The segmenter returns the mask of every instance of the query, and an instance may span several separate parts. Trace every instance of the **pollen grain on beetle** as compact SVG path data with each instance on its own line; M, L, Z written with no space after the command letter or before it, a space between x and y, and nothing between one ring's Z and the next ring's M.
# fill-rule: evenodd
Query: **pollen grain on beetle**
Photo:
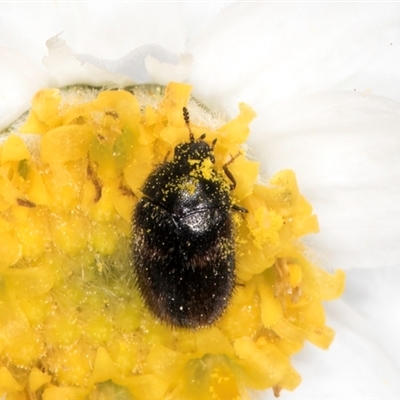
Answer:
M299 192L294 171L281 171L264 184L258 181L258 163L247 159L241 146L249 134L248 125L255 116L250 107L241 104L236 118L227 122L207 111L190 97L191 86L171 82L165 89L155 91L145 86L105 91L81 87L40 90L32 100L32 109L24 122L9 128L1 143L0 228L0 396L22 399L150 398L155 399L249 399L250 390L272 389L276 396L283 390L294 390L300 383L300 375L291 364L291 358L307 341L326 349L333 340L334 331L326 326L322 302L340 297L344 284L344 272L328 273L307 259L299 237L318 231L318 223L311 206Z

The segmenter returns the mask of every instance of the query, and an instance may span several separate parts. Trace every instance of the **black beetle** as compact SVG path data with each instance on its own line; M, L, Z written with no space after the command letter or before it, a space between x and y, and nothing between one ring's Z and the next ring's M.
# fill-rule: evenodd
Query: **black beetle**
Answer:
M235 243L232 211L247 211L231 203L230 191L237 185L227 166L232 160L224 165L223 169L231 184L214 168L214 141L211 146L204 141L205 135L196 140L190 129L188 111L184 107L183 112L185 121L189 129L190 141L176 146L173 160L161 164L150 174L142 188L143 197L138 201L133 214L133 256L136 284L146 306L160 320L172 326L187 328L196 328L210 325L220 318L228 305L233 293L235 282Z

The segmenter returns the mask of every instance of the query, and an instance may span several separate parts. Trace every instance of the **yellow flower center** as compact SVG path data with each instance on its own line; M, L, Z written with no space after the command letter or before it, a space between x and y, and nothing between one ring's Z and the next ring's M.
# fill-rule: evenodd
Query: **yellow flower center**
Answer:
M226 312L214 326L195 330L172 328L155 319L144 306L132 281L132 259L130 251L132 209L141 196L141 187L156 165L165 162L177 144L188 141L189 133L182 116L182 107L195 108L187 85L170 83L162 96L150 88L144 101L142 92L134 94L127 90L91 91L72 89L63 95L56 89L45 89L35 95L28 118L22 126L0 143L0 396L6 392L7 398L64 399L110 398L169 399L248 399L246 388L259 389L273 388L276 395L282 389L293 390L300 382L300 376L291 365L290 356L300 350L306 340L322 348L327 348L333 339L333 331L326 326L322 301L336 299L344 288L344 272L329 274L306 259L299 237L318 231L318 223L310 205L299 192L293 171L280 171L266 186L257 182L258 164L243 155L234 159L229 168L237 183L232 193L233 203L248 209L248 214L234 213L236 232L236 289ZM207 179L215 168L219 171L235 155L244 152L241 146L249 132L248 124L256 114L242 103L239 115L231 121L217 126L206 125L192 112L191 129L196 139L205 133L208 144L215 140L215 165L208 158L199 164L194 173Z

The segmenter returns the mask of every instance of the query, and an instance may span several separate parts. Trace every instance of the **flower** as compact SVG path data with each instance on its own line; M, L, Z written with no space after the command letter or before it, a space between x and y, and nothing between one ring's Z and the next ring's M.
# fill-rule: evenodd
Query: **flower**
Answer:
M398 5L349 5L320 4L316 5L258 4L217 4L207 6L194 4L140 5L119 5L118 30L109 28L112 17L106 5L96 6L85 3L70 4L32 5L37 19L43 18L43 23L33 26L34 35L27 35L31 44L22 43L11 32L23 32L31 22L29 16L22 18L21 14L29 12L29 5L3 5L2 37L5 44L21 52L16 60L14 50L2 50L1 97L0 121L4 123L28 106L31 95L40 87L51 86L53 78L38 63L46 51L40 48L47 39L64 29L68 44L80 53L88 53L101 58L117 58L137 46L153 41L174 53L184 51L193 55L193 67L188 80L195 89L194 96L214 108L221 108L232 114L239 100L253 105L259 117L252 126L253 136L249 143L253 152L263 163L264 173L270 175L280 169L289 167L296 171L303 192L314 206L320 218L322 235L312 239L313 248L334 267L354 268L348 271L350 286L344 300L361 313L361 317L343 301L329 306L328 320L337 329L337 337L329 353L315 355L312 349L299 355L298 362L305 381L295 393L282 393L282 398L317 397L394 397L399 385L398 345L384 339L396 326L391 316L399 302L394 296L399 252L396 240L400 227L396 221L399 193L399 138L396 130L399 122L398 76L398 31L394 22ZM84 15L96 21L96 26L89 31ZM361 305L355 296L361 291L364 301ZM174 20L174 11L185 16ZM27 56L37 62L27 62ZM385 269L365 269L380 266Z

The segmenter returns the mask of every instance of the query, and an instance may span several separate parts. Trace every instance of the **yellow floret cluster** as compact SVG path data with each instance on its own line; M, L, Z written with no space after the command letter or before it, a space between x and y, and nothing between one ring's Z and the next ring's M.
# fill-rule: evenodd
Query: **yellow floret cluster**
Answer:
M242 104L236 118L215 128L191 121L191 129L196 139L204 133L209 143L218 138L215 148L216 168L221 169L235 154L242 153L228 166L238 185L232 193L234 203L246 208L247 214L235 213L237 266L237 286L227 312L214 326L195 330L175 329L159 322L146 310L132 281L132 259L130 251L132 209L140 196L140 189L155 165L172 158L175 145L188 141L188 129L182 117L182 108L188 105L191 89L189 85L170 83L160 102L143 104L130 90L94 91L89 97L77 88L62 96L58 89L41 90L33 99L31 111L23 125L11 131L0 144L0 396L5 393L7 399L79 400L90 399L249 399L248 389L272 388L277 396L281 389L293 390L300 382L300 374L291 366L290 357L301 349L306 340L325 350L333 339L334 333L325 323L322 301L335 299L341 294L344 284L344 272L329 273L308 261L298 237L318 231L318 223L310 205L299 192L294 172L281 171L265 185L257 183L259 164L247 159L241 146L249 134L248 125L255 115L249 107Z

